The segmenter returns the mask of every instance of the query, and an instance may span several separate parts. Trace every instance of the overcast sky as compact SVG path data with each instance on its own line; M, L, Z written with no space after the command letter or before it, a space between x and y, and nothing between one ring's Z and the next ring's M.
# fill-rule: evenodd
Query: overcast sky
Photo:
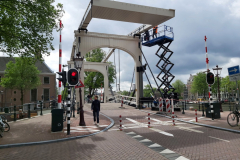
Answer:
M198 72L206 70L205 53L205 45L204 36L207 36L208 53L210 62L210 67L211 69L217 65L223 68L221 76L228 76L227 68L235 65L239 65L240 59L239 57L240 53L240 0L156 0L116 0L123 2L168 9L175 9L176 16L163 24L173 27L175 38L170 48L174 53L170 60L175 64L171 72L176 76L175 80L179 79L186 83L190 74L195 74ZM65 14L62 20L64 27L62 34L63 65L69 60L74 36L73 31L77 29L88 5L91 0L56 0L56 3L62 3L65 11ZM126 35L142 24L129 23L97 19L93 19L88 27L89 32L95 32L115 34ZM121 56L120 60L121 80L121 90L129 90L134 66L132 57L127 53L120 51ZM54 31L54 45L55 49L49 57L45 57L45 61L54 72L58 72L58 66L59 32ZM143 47L143 51L155 75L157 75L160 71L156 66L159 59L155 54L158 48L158 47ZM113 54L108 61L114 61ZM147 72L154 86L154 82L147 70ZM146 79L144 75L144 84L147 84ZM109 51L108 47L103 50ZM116 56L117 57L118 50L117 49ZM117 72L118 70L118 62L117 64Z

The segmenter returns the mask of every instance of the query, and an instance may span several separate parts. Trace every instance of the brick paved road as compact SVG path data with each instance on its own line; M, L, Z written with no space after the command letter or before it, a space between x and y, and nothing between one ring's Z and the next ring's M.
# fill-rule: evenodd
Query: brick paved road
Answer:
M197 159L210 160L214 159L218 160L239 159L240 155L239 150L240 152L240 135L233 133L184 123L176 122L176 126L172 126L171 120L166 118L160 117L155 115L151 115L151 122L152 128L147 128L147 113L137 110L132 107L125 106L126 109L119 109L120 104L102 104L101 112L109 116L115 120L115 126L108 131L94 136L76 140L43 145L25 147L4 149L0 149L0 154L3 155L3 159L15 159L19 157L24 157L24 159L102 159L166 159L158 152L141 143L139 139L135 138L135 139L125 133L133 132L142 137L160 145L165 148L170 150L189 159ZM122 115L123 119L124 131L122 132L118 131L119 121L119 115ZM85 105L85 109L89 108L91 105ZM6 153L12 153L10 154L4 154Z

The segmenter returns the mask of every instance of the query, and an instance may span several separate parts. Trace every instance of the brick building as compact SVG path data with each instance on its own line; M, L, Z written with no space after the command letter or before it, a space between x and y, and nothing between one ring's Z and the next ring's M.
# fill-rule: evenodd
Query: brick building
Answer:
M38 101L42 99L41 96L43 95L45 101L56 99L56 74L49 68L45 62L41 63L42 62L36 62L36 66L41 73L40 72L39 76L41 83L41 85L35 89L25 91L23 99L23 103L32 103ZM14 105L21 105L21 95L19 90L11 89L4 88L0 86L0 106L2 107L6 107ZM14 58L6 57L0 57L0 81L4 76L6 65L9 61L14 61Z

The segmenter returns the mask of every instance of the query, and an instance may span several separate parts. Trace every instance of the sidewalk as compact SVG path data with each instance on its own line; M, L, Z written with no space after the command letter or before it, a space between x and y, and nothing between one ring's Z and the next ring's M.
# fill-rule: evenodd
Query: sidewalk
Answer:
M64 128L62 132L58 132L52 133L51 130L51 113L45 114L42 116L37 116L34 118L28 119L24 119L20 121L14 122L9 122L10 127L10 131L8 132L4 132L4 134L2 138L0 138L0 145L14 144L19 143L23 143L34 142L45 141L54 140L71 137L86 135L94 133L102 130L112 123L111 122L107 117L106 117L100 114L100 124L99 126L93 125L93 118L92 113L91 111L87 109L84 113L84 117L86 125L87 126L79 126L79 114L75 113L75 118L70 117L72 118L71 119L70 135L67 135L67 122L64 122Z
M220 119L216 119L212 120L212 118L208 118L207 119L206 114L204 111L205 116L202 116L202 111L197 111L198 123L214 126L228 129L235 130L240 132L239 126L233 127L230 126L227 121L227 118L228 114L232 111L228 111L220 112L221 117ZM182 114L182 111L176 111L174 112L177 117L175 118L190 122L194 122L195 124L196 120L195 111L188 110L184 110L185 114ZM150 111L156 113L159 111Z

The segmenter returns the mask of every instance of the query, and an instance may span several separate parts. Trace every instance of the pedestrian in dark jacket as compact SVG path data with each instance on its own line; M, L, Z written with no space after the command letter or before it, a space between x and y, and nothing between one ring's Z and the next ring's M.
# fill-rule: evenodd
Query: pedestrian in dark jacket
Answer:
M93 112L94 124L96 124L96 117L97 119L97 125L99 125L99 117L100 105L100 101L98 100L98 96L95 96L95 100L92 102L91 109Z

